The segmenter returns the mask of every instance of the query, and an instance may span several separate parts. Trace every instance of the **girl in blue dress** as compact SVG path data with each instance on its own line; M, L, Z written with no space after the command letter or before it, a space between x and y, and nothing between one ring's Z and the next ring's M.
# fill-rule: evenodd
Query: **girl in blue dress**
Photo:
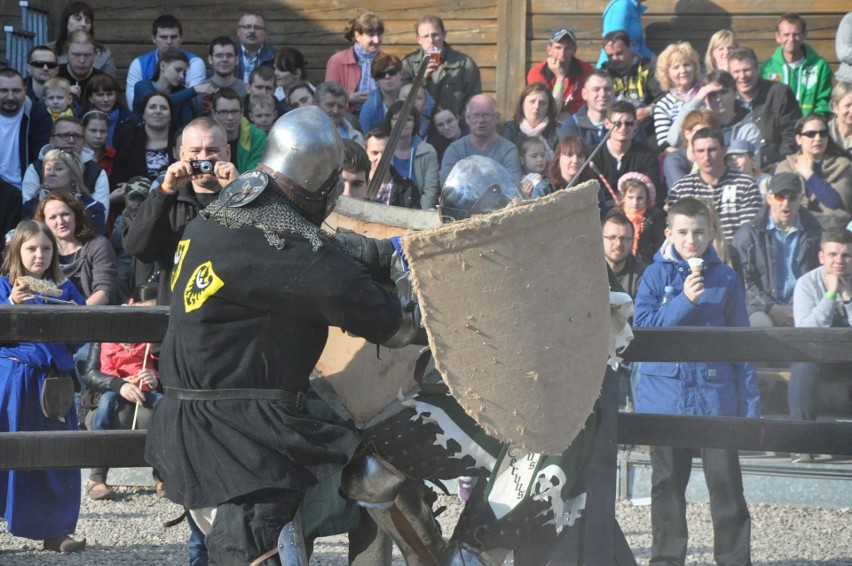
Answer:
M8 532L15 536L44 541L44 549L64 553L82 550L86 543L85 539L78 541L68 536L75 531L80 507L81 482L79 469L72 470L0 471L0 511L5 519ZM0 343L0 432L74 430L78 429L76 411L72 405L63 421L46 419L42 412L39 396L51 365L64 372L72 370L72 345L56 343ZM57 244L48 227L41 222L26 220L17 226L0 272L0 303L7 305L26 304L30 305L51 304L59 301L81 304L86 303L72 282L65 279L59 265ZM62 293L54 299L36 292L26 278L34 278L56 285Z

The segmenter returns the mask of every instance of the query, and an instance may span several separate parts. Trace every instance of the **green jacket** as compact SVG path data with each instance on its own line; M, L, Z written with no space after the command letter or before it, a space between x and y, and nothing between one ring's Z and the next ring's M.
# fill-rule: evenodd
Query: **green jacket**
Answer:
M804 44L805 57L801 63L794 67L786 63L780 46L776 49L772 56L761 65L760 74L761 78L785 84L789 86L793 91L804 115L815 113L825 115L831 114L829 103L832 89L832 72L827 61L809 46Z
M254 169L263 156L265 150L266 140L266 134L261 130L249 122L248 118L242 117L240 127L240 134L237 146L237 159L236 164L238 172L241 173Z

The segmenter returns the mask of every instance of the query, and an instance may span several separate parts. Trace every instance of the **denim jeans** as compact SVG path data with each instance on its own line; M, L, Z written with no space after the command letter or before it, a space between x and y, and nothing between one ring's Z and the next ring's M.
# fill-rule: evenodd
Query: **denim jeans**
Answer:
M189 566L208 566L208 552L205 543L205 536L193 520L191 516L187 513L187 520L191 530L191 534L187 546L189 561Z
M112 420L124 404L131 404L118 393L113 391L107 391L101 395L93 422L92 427L93 430L108 430L112 429ZM152 409L164 395L156 392L146 392L143 406L147 407Z

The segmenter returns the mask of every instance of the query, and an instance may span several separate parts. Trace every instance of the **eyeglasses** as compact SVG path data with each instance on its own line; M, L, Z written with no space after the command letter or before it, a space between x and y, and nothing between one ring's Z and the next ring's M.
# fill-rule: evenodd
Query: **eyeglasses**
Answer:
M393 77L399 74L399 70L394 67L390 67L382 71L375 73L375 78L379 80L383 79L387 77Z
M808 138L813 139L819 136L819 137L824 138L828 137L828 132L824 129L822 130L815 130L803 131L798 135L804 136Z
M243 112L242 111L238 109L234 109L232 110L214 110L217 114L222 115L230 116L239 115Z
M773 199L778 202L788 201L791 202L796 202L801 198L801 194L787 193L783 193L779 194L773 194Z
M243 30L250 31L262 31L266 29L265 26L258 25L240 24L242 25L238 25L238 28Z
M497 114L493 113L473 113L471 114L467 114L466 117L467 119L476 121L485 120L490 120Z
M81 134L68 132L66 133L61 133L53 134L53 137L59 138L59 139L67 142L68 141L83 140L85 135Z
M637 125L635 121L620 120L622 121L615 122L613 126L613 128L618 128L623 127L626 129L632 128Z
M619 241L622 243L627 244L632 242L634 238L630 237L607 236L603 236L604 239L611 243L616 243L614 242Z
M221 59L233 59L235 58L235 54L229 53L217 53L211 56L215 59L223 60Z
M52 70L58 68L59 64L55 62L43 61L33 61L27 64L35 68L44 68Z

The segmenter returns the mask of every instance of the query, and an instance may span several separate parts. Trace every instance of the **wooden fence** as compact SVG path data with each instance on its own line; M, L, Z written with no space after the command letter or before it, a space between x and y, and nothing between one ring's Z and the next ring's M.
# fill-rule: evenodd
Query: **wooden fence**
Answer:
M429 2L406 0L375 0L367 5L359 0L336 0L332 2L313 2L309 0L184 0L178 3L155 0L88 0L95 10L95 30L98 41L111 48L122 81L133 58L152 49L150 23L159 16L168 13L180 19L184 29L184 47L205 57L209 39L222 34L235 36L236 21L244 10L259 10L267 17L268 41L273 46L287 45L301 49L308 58L309 81L322 82L328 56L348 45L341 35L346 21L361 11L372 10L381 16L385 24L384 49L401 57L416 48L414 24L423 14L436 14L444 19L450 44L473 57L481 68L484 90L495 95L505 119L512 115L517 96L524 85L527 69L544 58L546 43L554 27L571 26L578 34L578 57L594 63L600 50L601 16L607 0L573 0L562 2L546 0L434 0ZM851 8L843 0L814 0L804 3L791 0L741 2L736 0L652 0L643 19L650 48L658 53L671 41L690 41L703 56L709 36L721 28L735 29L742 45L754 48L761 59L769 56L776 46L774 38L775 20L784 12L800 12L808 22L808 42L835 67L834 34L841 17ZM70 0L32 0L31 4L51 10L50 37L55 39L61 13ZM0 18L12 24L20 13L17 0L0 0Z
M790 452L849 453L852 424L835 422L808 422L720 417L691 417L618 413L617 382L609 371L602 392L602 425L591 467L584 539L569 547L582 555L575 563L636 564L614 517L616 490L617 444L664 445ZM852 329L749 329L684 327L680 328L634 329L635 339L623 356L627 361L793 361L852 362ZM116 341L141 342L162 340L167 324L167 308L76 307L2 306L0 310L0 342L33 341L49 342L78 341ZM144 466L145 431L28 432L0 434L0 469L23 469Z

